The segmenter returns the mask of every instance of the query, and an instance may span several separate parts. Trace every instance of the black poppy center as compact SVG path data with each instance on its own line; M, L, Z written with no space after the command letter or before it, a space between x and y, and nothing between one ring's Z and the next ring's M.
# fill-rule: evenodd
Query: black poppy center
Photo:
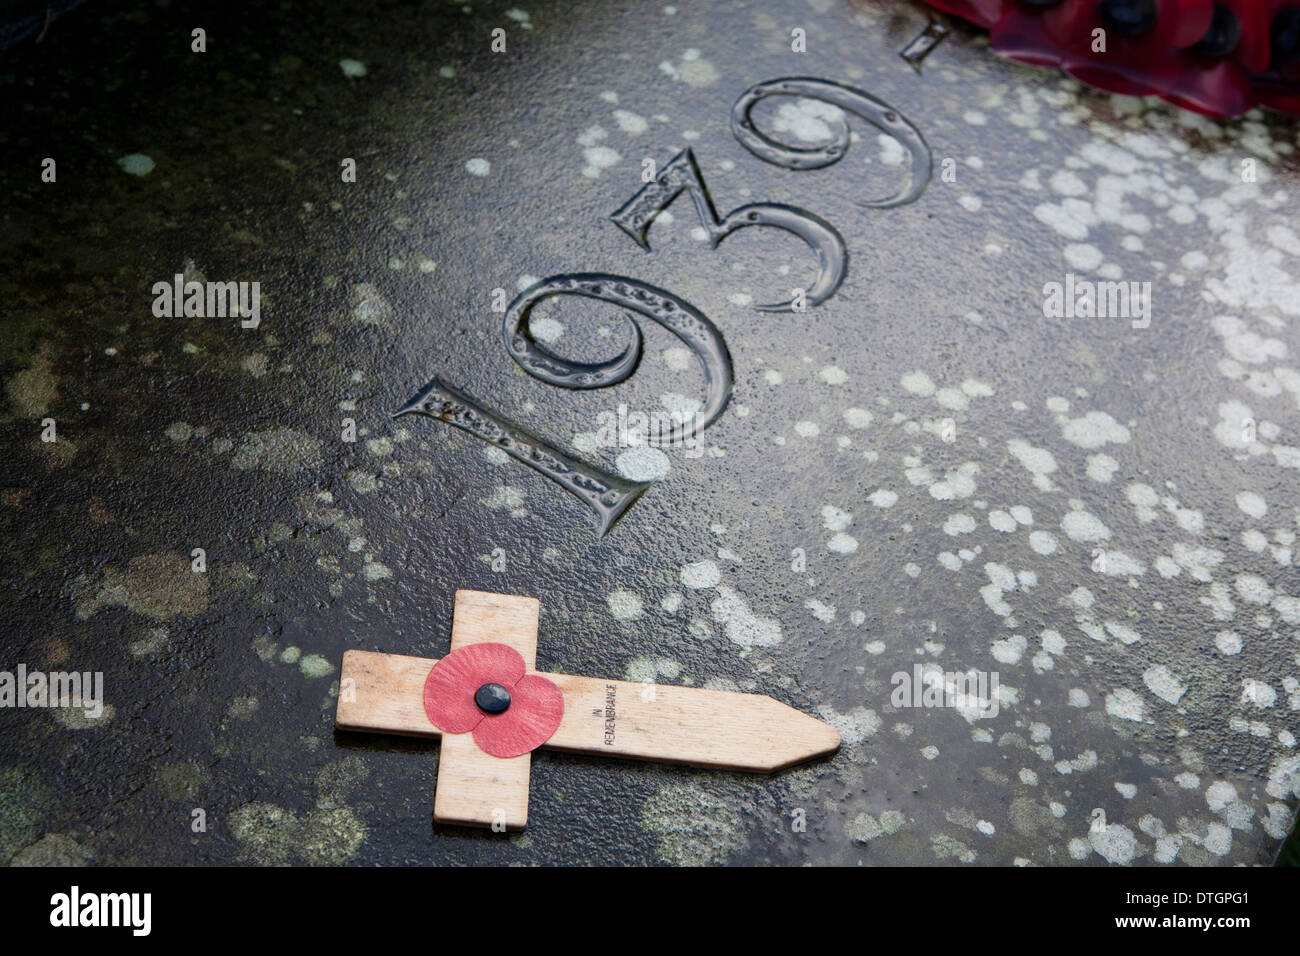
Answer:
M505 711L511 704L511 696L509 690L505 687L496 683L486 683L479 687L475 695L475 704L484 712L488 714L498 714Z
M1137 37L1149 32L1155 25L1157 17L1157 8L1155 0L1104 0L1098 6L1098 14L1105 28L1122 37Z
M1288 7L1279 12L1272 23L1271 32L1271 48L1277 61L1284 63L1300 58L1300 8Z
M1193 52L1208 57L1221 58L1230 55L1240 42L1242 34L1240 21L1232 10L1221 4L1216 4L1213 9L1213 16L1211 26L1201 40L1191 48Z

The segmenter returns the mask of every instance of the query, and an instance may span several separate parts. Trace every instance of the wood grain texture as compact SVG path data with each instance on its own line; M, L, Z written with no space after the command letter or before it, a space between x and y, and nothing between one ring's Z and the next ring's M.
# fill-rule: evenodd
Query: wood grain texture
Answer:
M536 663L540 602L535 598L459 589L455 595L451 641L451 651L471 643L492 642L509 645L522 655L530 672L536 669Z
M654 685L550 673L541 674L561 687L565 697L565 715L555 734L544 746L557 750L768 773L836 751L841 743L836 729L767 696L664 685ZM344 730L426 736L439 735L424 713L422 698L424 681L436 660L350 650L344 654L336 728ZM607 735L610 691L613 695L612 737ZM341 692L352 680L350 701Z
M496 822L509 830L524 829L527 819L531 754L508 758L497 758L480 750L470 734L452 734L442 739L433 817L438 823L490 827ZM451 644L451 651L476 643L493 642L509 645L522 655L530 672L535 669L540 604L533 598L458 589L455 596ZM423 678L420 679L420 708L423 714Z

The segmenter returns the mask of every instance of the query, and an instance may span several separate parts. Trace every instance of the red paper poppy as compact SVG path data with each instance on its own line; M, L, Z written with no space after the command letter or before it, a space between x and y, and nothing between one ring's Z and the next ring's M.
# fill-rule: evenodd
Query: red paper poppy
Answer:
M455 650L437 662L429 673L424 690L424 707L429 720L443 733L455 734L472 732L479 749L495 757L508 758L528 753L544 744L557 730L564 712L563 694L555 683L535 673L528 675L525 659L510 646L499 643L476 643ZM496 712L483 709L479 704L481 690L485 692Z
M1213 116L1237 116L1258 104L1288 112L1300 112L1300 0L928 0L932 5L989 29L992 46L1000 55L1037 66L1058 67L1086 84L1124 95L1155 95L1186 109ZM1104 31L1104 49L1094 49L1098 30Z
M929 0L931 5L985 28L989 28L1000 19L1010 5L1010 0Z

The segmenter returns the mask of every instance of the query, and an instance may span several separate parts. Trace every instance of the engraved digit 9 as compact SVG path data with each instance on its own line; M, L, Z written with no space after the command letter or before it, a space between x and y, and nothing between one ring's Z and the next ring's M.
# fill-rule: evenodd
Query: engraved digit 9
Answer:
M831 296L842 282L847 266L847 250L842 238L829 222L805 210L783 204L759 203L742 206L719 218L691 149L686 148L667 163L656 178L642 188L609 218L643 248L649 251L648 230L655 217L666 208L684 191L688 192L713 249L731 232L750 226L770 226L792 233L805 241L817 255L819 270L817 278L804 297L808 305L816 306ZM795 302L789 301L754 306L762 311L793 311Z
M706 384L706 399L702 408L688 421L675 424L666 437L659 438L659 444L673 444L707 427L718 418L727 405L734 384L732 363L723 335L706 316L690 304L665 291L634 279L599 273L582 273L551 276L526 289L510 304L504 317L503 334L506 348L517 363L531 375L552 385L577 389L591 389L615 385L628 379L637 369L643 350L643 335L639 323L629 315L632 333L630 342L614 359L592 363L571 361L553 353L537 342L528 330L529 313L538 302L555 296L574 295L600 300L635 312L660 324L682 340L700 359Z
M910 179L907 187L893 196L875 200L858 200L859 205L875 208L887 208L904 205L917 199L927 187L932 173L932 155L920 131L895 108L861 90L826 80L812 77L787 77L759 83L746 90L733 105L731 117L732 131L741 144L754 155L765 162L795 170L818 169L838 162L847 152L850 142L847 125L840 120L834 142L823 146L808 148L790 146L769 137L758 129L751 115L753 107L763 99L774 96L799 96L832 104L866 121L896 139L910 154Z

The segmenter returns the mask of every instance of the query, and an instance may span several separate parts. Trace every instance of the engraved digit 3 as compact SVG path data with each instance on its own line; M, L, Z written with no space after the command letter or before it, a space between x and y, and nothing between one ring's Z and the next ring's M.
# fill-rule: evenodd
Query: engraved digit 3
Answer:
M829 222L805 210L783 204L761 203L742 206L719 218L691 149L686 148L667 163L656 178L641 189L609 218L644 249L649 251L648 232L655 217L666 208L684 191L688 192L713 248L734 231L749 226L771 226L796 235L811 247L818 259L818 277L806 294L807 305L815 306L829 298L841 284L847 268L847 250L843 239ZM761 311L793 311L794 301L755 305Z
M896 139L910 154L910 178L907 187L895 195L882 199L857 201L859 205L874 208L889 208L904 205L915 200L926 190L932 174L932 159L930 149L916 126L889 104L861 90L814 77L787 77L759 83L744 91L733 106L731 117L732 131L741 144L754 155L765 162L795 170L818 169L838 162L848 150L850 141L847 124L839 120L834 143L812 148L790 146L769 137L758 129L751 115L753 107L763 99L774 96L799 96L832 104L866 121Z
M536 341L528 330L528 317L536 303L555 296L574 295L600 300L637 313L656 322L681 339L700 359L706 384L706 399L703 406L690 420L674 424L666 436L659 436L656 445L674 444L709 426L726 408L733 386L732 361L722 334L702 312L668 292L633 279L601 273L580 273L553 276L542 280L520 293L507 309L503 325L504 344L514 360L531 375L550 384L573 389L591 389L615 385L628 379L636 370L643 352L643 333L635 317L628 316L632 329L631 341L614 359L592 363L571 361L553 353Z
M553 481L585 503L596 514L599 536L605 535L652 483L630 481L578 460L552 447L542 439L494 414L468 395L445 384L435 377L395 414L394 418L410 414L421 414L460 429L489 444L494 445Z

